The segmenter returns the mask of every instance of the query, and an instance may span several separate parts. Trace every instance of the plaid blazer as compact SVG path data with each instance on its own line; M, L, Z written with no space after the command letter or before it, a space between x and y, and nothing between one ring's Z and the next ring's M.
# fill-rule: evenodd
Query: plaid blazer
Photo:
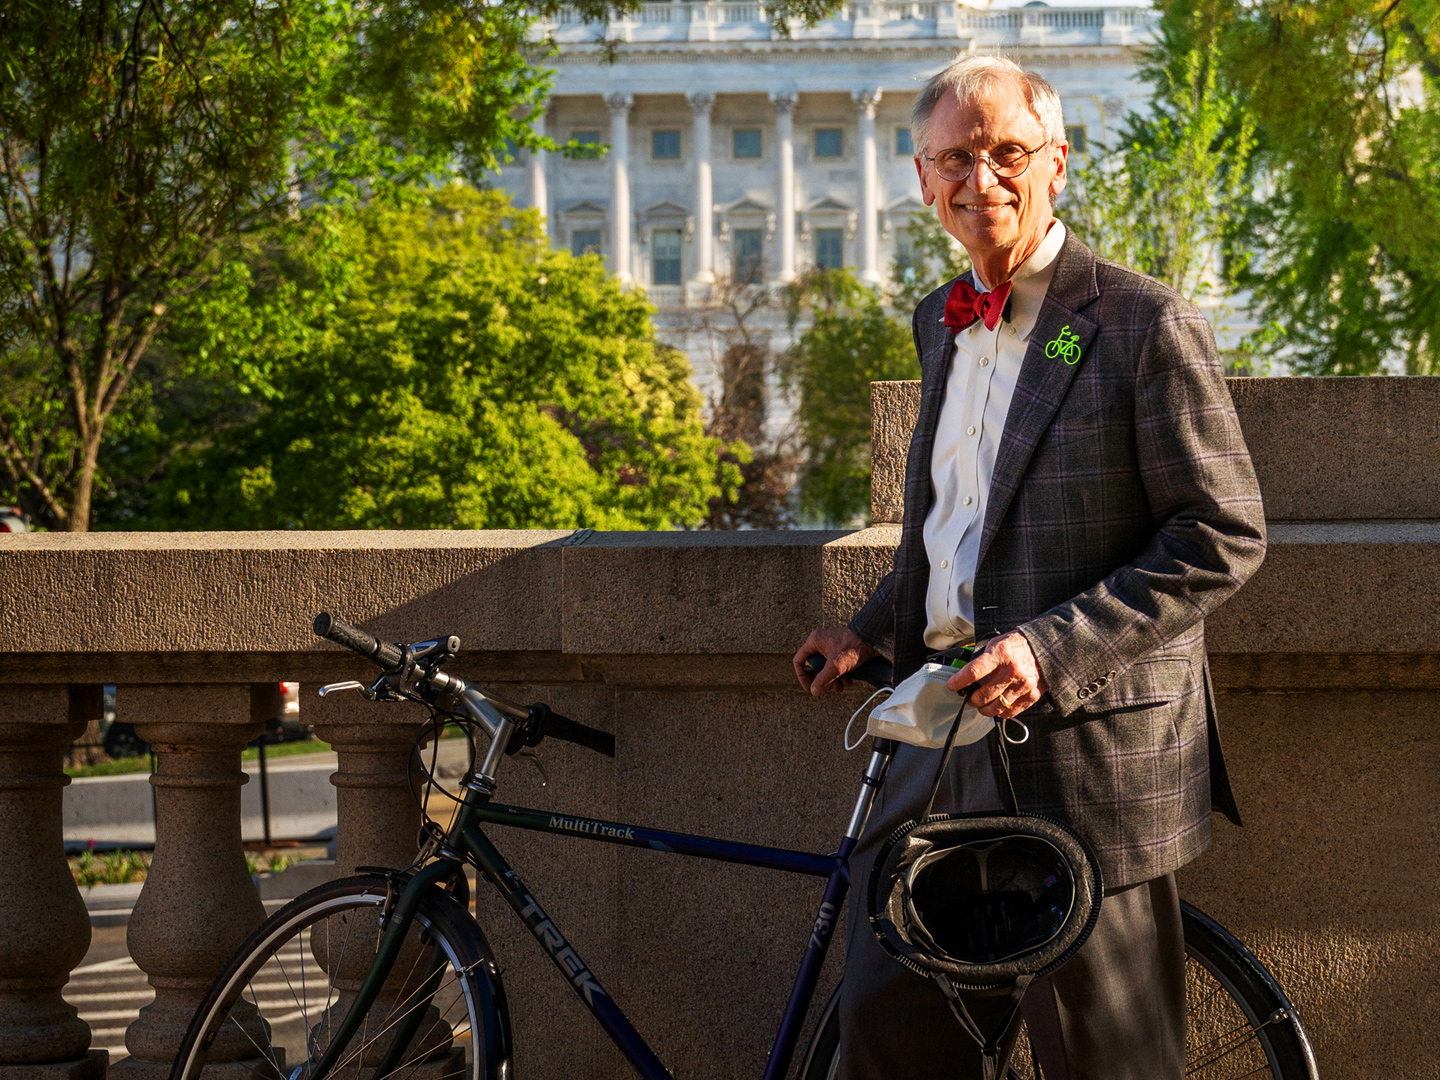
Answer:
M1190 302L1152 279L1098 257L1068 234L1026 352L994 466L974 589L977 640L1018 629L1031 644L1050 692L1024 715L1032 738L1010 752L1013 782L1022 808L1066 818L1086 837L1100 857L1107 888L1148 880L1186 864L1209 844L1212 806L1240 823L1221 755L1202 619L1245 582L1264 558L1265 530L1260 493L1208 325ZM912 326L922 370L921 406L907 461L903 533L893 569L849 625L877 648L892 637L897 679L924 663L929 569L922 529L935 497L929 467L954 348L942 319L949 283L920 302ZM1079 352L1051 357L1045 347L1063 335Z

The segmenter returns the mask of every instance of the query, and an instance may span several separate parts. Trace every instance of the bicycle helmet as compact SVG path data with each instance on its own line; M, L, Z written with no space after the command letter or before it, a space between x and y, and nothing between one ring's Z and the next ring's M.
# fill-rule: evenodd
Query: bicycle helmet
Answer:
M877 856L869 881L868 913L873 930L884 949L916 974L945 977L956 989L991 990L1006 987L1022 976L1038 977L1055 970L1078 951L1097 921L1103 888L1098 862L1084 841L1067 825L1044 816L980 814L942 814L907 823L891 835Z

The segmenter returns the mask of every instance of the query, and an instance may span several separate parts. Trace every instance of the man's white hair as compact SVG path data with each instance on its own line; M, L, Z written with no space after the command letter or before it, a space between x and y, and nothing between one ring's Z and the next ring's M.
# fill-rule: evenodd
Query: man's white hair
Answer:
M1049 143L1066 142L1062 109L1059 96L1049 82L1037 73L1025 70L1010 60L999 57L962 55L927 82L912 111L911 122L912 143L917 154L928 148L928 130L931 117L939 102L952 90L962 104L973 98L987 95L1006 85L1019 88Z

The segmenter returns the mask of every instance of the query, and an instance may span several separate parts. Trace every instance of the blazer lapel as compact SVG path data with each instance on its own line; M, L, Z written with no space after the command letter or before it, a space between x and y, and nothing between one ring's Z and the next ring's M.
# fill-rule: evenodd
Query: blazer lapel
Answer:
M1094 254L1068 231L1052 279L1030 339L1007 417L992 476L977 566L982 565L994 536L1007 511L1035 449L1057 412L1099 329L1097 325L1078 312L1098 297ZM1047 357L1047 347L1060 340L1065 349L1051 348L1053 355Z

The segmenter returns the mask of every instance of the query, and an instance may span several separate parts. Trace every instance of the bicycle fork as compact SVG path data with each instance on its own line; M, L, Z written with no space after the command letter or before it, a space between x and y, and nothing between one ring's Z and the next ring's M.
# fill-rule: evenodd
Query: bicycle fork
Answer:
M346 1015L326 1048L307 1076L305 1080L325 1080L365 1019L395 964L424 896L455 870L451 863L440 859L421 869L407 882L388 917L375 957ZM443 973L445 957L437 956L438 965L429 972L417 993L423 996L421 1002L398 1026L398 1030L376 1074L381 1076L394 1065L413 1037L431 996L437 991Z

